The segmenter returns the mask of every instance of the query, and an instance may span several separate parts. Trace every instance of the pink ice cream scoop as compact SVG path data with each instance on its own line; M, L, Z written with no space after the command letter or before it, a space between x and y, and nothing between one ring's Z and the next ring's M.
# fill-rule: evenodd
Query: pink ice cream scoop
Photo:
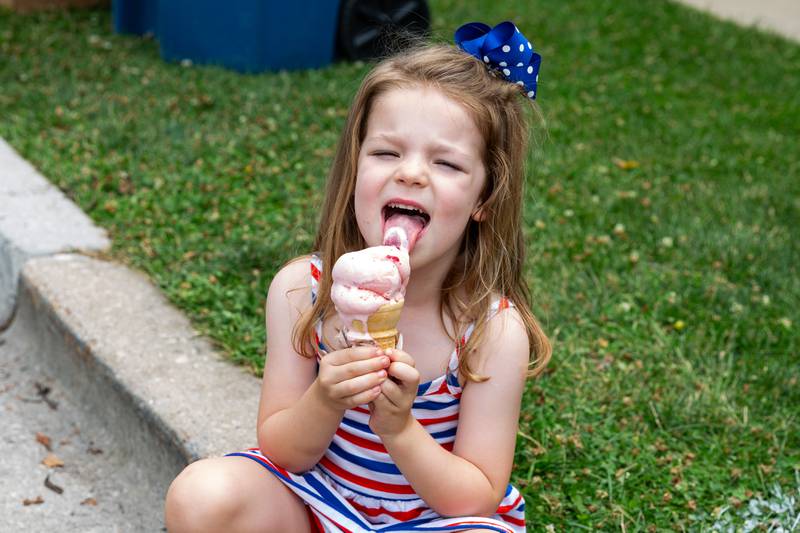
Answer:
M410 274L409 255L407 249L394 246L385 245L371 247L355 252L344 254L337 260L332 271L333 282L331 292L331 298L343 323L345 336L349 344L377 344L383 347L394 347L398 336L396 326L404 301L405 291Z

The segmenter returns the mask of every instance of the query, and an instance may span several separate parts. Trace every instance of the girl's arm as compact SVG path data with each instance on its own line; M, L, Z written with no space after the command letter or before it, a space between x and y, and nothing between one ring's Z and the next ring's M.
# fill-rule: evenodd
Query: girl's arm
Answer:
M441 447L409 413L398 424L384 423L381 436L386 449L417 493L439 514L445 516L490 516L494 514L506 491L512 469L521 399L525 383L529 352L528 337L516 310L512 308L497 314L487 325L486 337L477 359L476 372L491 379L481 383L470 382L463 391L456 439L452 453ZM412 367L393 363L389 373L402 381L399 387L390 380L383 384L387 399L399 400L406 382L404 377L413 379ZM391 409L402 410L392 401Z
M292 472L303 472L313 467L325 452L347 408L372 401L379 392L380 372L390 362L374 357L375 349L371 347L354 348L332 352L324 357L318 369L316 359L299 356L292 346L292 330L302 311L309 308L311 300L309 283L310 269L308 260L300 260L289 264L279 271L271 283L266 304L267 328L267 358L265 363L257 425L257 435L260 450L276 463Z

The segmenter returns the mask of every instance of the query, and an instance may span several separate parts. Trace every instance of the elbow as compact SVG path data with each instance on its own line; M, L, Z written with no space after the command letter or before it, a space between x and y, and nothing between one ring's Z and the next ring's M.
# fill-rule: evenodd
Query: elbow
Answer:
M292 456L292 454L283 453L284 451L277 448L270 448L269 446L261 445L259 447L262 454L268 458L273 463L277 466L293 474L301 474L306 472L316 465L317 460L306 460L302 457L296 456Z
M495 505L482 504L478 502L452 502L452 504L444 504L431 508L441 516L446 517L491 517L496 514L497 506Z
M310 457L310 454L304 453L300 450L287 450L284 446L277 445L277 442L268 438L260 431L258 435L258 443L260 452L277 466L293 474L301 474L313 468L321 457Z
M440 502L435 507L431 506L436 512L442 516L449 517L462 517L466 516L481 517L492 517L496 513L503 496L497 497L492 490L492 494L476 494L471 497L459 497Z

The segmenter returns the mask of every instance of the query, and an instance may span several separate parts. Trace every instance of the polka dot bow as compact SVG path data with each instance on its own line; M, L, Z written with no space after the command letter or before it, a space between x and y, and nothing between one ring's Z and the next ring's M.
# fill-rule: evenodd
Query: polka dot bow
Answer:
M454 36L455 43L463 50L471 55L484 61L489 67L501 72L509 81L524 87L526 95L533 100L536 96L539 69L541 61L541 56L533 51L533 46L512 22L505 21L492 28L485 24L478 22L467 23L457 29Z

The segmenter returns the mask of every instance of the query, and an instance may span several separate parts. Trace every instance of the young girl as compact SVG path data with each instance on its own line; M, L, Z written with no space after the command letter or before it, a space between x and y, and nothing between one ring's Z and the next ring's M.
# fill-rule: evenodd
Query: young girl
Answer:
M258 449L192 463L171 485L166 502L166 523L170 532L307 531L525 531L523 497L510 483L520 405L526 377L540 373L550 356L550 345L530 310L523 276L522 195L528 131L525 119L535 93L539 57L510 21L493 28L471 23L455 34L461 49L443 45L419 47L379 63L363 82L353 102L329 178L315 247L320 253L290 261L273 279L267 298L268 349L257 425ZM341 325L330 298L332 264L344 253L380 244L388 216L410 217L411 273L399 326L404 340L402 350L343 344Z

